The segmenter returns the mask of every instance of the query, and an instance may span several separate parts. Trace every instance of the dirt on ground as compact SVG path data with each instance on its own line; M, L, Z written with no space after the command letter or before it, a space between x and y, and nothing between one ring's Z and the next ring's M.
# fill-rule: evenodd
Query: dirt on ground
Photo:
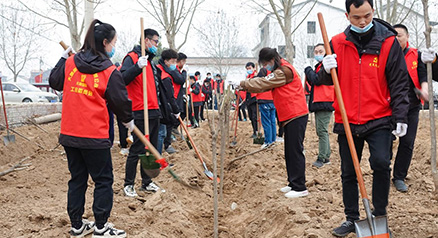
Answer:
M330 135L332 149L331 164L318 169L311 165L318 155L318 142L312 117L310 117L305 138L306 180L310 196L302 198L286 199L278 189L287 185L283 143L278 143L273 148L229 163L238 156L259 149L260 145L252 144L250 122L239 122L237 146L227 148L224 160L223 199L219 201L219 237L296 237L323 238L332 237L331 230L344 221L338 148L335 133ZM0 237L69 237L70 222L66 211L67 201L67 183L70 177L63 148L57 142L60 126L59 122L41 125L46 132L32 125L14 128L29 141L15 134L16 143L6 146L0 143L0 171L6 170L28 156L24 169L12 172L0 178ZM119 154L119 148L116 144L111 150L114 170L114 203L110 221L127 232L128 237L213 237L213 182L206 177L194 150L189 150L185 142L180 139L172 145L180 152L172 155L164 154L169 162L174 164L173 170L185 181L199 189L191 189L179 183L165 170L153 180L165 190L152 194L142 194L137 198L125 197L122 190L125 173L125 157ZM411 238L438 238L438 202L435 196L430 163L430 129L427 114L420 114L420 123L412 162L407 181L409 188L408 193L400 193L391 185L388 212L389 225L394 237ZM189 129L208 167L212 171L211 135L207 120L201 123L201 128ZM361 164L368 193L371 194L372 171L367 160L369 155L366 147ZM94 221L91 208L94 184L90 178L84 217ZM140 186L141 181L137 172L136 189ZM220 165L219 146L218 141L217 159ZM7 135L4 129L0 136ZM352 233L347 237L356 237ZM365 213L361 210L362 219Z

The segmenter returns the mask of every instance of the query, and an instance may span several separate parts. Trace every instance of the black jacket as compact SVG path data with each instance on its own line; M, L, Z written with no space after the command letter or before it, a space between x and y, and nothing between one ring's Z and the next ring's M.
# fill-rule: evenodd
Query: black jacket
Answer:
M416 93L415 92L415 86L412 80L410 80L409 81L409 100L410 104L409 109L417 107L419 108L421 102ZM418 51L418 60L417 58L418 65L417 70L420 86L422 82L427 82L427 73L425 64L421 61L421 53L422 52ZM403 50L404 55L408 54L409 48L405 48L404 52ZM410 76L408 77L411 79Z
M201 92L201 87L198 82L195 82L195 83L191 85L192 92L190 93L194 94L199 95L199 94L203 92ZM193 106L200 106L204 103L202 101L198 102L193 101Z
M318 102L314 103L313 101L314 97L314 85L319 86L318 77L317 73L309 66L305 68L305 73L306 79L309 83L311 85L309 103L308 102L309 111L313 112L322 111L334 111L333 105L332 107L333 102ZM315 70L322 63L321 62L315 65Z
M120 72L121 72L126 85L133 81L136 77L142 73L142 69L135 63L133 61L131 57L128 56L124 58ZM156 66L154 62L152 61L155 55L151 53L146 50L146 54L149 56L148 61L152 68L154 75L156 85L157 93L157 98L159 98L159 93L160 93L158 85L160 79L160 75ZM149 109L148 112L149 119L157 119L161 118L161 113L159 109ZM144 115L143 111L135 111L134 114L135 119L144 120ZM138 45L133 48L131 52L135 52L140 58L141 54L141 46ZM158 100L158 101L160 105L160 101ZM161 104L160 107L161 109Z
M161 81L165 90L163 93L165 94L167 100L170 104L172 109L172 114L176 114L183 111L179 109L176 98L174 96L174 89L172 81L173 80L169 77L165 77L167 78L161 79ZM171 71L165 64L163 59L159 59L159 63L163 68L165 72L166 72L173 77L170 72L173 72L177 70ZM158 68L159 74L161 75L162 73L160 68Z
M407 68L403 52L397 40L395 39L391 47L385 67L385 72L391 99L392 117L385 117L371 121L361 125L350 124L352 133L358 135L363 135L379 129L393 129L396 122L407 123L407 114L409 107L409 100L408 96L409 88L409 80ZM354 32L350 31L350 25L344 32L347 40L355 44L359 55L366 54L379 54L382 44L386 38L397 35L397 33L389 24L382 20L378 19L373 19L374 25L370 31L364 34L360 35ZM329 85L333 85L331 75L326 73L322 66L318 74L318 83ZM344 134L345 132L343 124L335 123L334 130L335 133Z
M205 79L205 80L201 88L202 88L202 94L203 92L205 96L205 100L203 101L207 102L211 97L212 99L212 91L211 80L207 79Z
M128 122L133 119L132 112L132 107L131 100L129 100L126 88L121 74L118 70L114 70L109 79L105 93L105 98L107 102L107 106L120 118L122 122ZM75 53L74 60L75 64L79 72L87 74L93 74L103 71L114 64L106 57L103 57L99 55L95 55L90 51ZM99 139L76 137L61 134L59 138L60 144L71 147L80 148L92 148L96 149L111 148L111 143L109 139ZM51 72L49 78L49 83L52 88L58 91L63 91L65 76L65 67L66 59L61 58Z
M186 91L184 87L182 86L184 85L187 79L187 71L185 70L181 71L175 70L170 73L174 80L174 83L181 85L183 85L181 86L176 98L178 106L182 112L183 110L184 112L185 105L183 99L184 94L185 96Z

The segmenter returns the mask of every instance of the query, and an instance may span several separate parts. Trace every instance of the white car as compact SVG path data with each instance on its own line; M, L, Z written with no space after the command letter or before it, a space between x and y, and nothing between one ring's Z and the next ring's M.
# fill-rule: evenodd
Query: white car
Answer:
M4 96L5 98L5 102L10 103L33 102L57 102L60 100L56 94L41 91L41 90L27 82L22 81L20 82L2 82ZM0 97L1 99L1 94Z

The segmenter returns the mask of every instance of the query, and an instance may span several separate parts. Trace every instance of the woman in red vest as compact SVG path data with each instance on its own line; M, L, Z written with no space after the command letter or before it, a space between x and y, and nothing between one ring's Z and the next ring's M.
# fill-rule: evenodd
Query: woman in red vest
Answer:
M199 116L200 108L203 104L203 100L201 94L202 94L201 89L201 87L194 76L190 76L190 86L189 90L193 101L193 108L192 109L194 113L194 119L191 115L190 117L191 123L193 125L193 129L199 127Z
M305 183L305 157L303 151L303 144L308 118L308 111L303 88L299 75L290 63L280 57L276 49L267 47L262 49L259 54L259 63L272 73L265 77L257 77L241 81L240 86L245 90L254 93L259 93L271 90L275 107L277 110L280 123L285 129L284 149L288 179L288 185L280 190L285 193L286 197L291 198L307 196L308 192Z
M260 114L261 123L263 127L264 133L264 143L260 148L265 148L273 144L276 140L276 109L273 103L273 98L271 90L265 92L256 94L257 104L259 108ZM258 73L257 77L264 77L271 73L264 68L262 68Z
M121 74L109 59L114 55L117 38L115 29L109 24L103 23L95 19L91 24L86 36L84 44L78 53L73 56L67 57L72 49L67 49L60 60L51 72L49 80L50 86L56 90L63 91L61 130L59 141L65 148L71 178L68 183L68 194L67 209L72 225L70 232L70 237L82 237L94 231L93 237L126 237L126 233L122 230L115 229L112 224L107 222L110 215L113 203L113 177L109 135L109 117L107 106L120 118L129 131L133 131L134 125L131 107L131 102L128 98L126 88ZM95 183L93 207L95 223L81 218L84 212L85 196L89 174Z

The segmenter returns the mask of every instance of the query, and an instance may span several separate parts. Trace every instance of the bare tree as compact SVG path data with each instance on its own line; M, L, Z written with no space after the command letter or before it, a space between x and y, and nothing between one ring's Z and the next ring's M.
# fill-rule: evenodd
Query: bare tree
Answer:
M139 44L139 34L131 31L119 31L121 32L117 32L117 39L116 52L114 56L111 60L115 63L117 62L121 63L123 59L123 57L125 57L127 53L128 52L132 50L134 46ZM158 58L160 57L156 57L154 58Z
M238 44L239 32L238 26L236 18L228 16L225 12L221 10L215 15L209 15L206 19L205 23L201 24L199 27L195 27L199 40L204 43L199 46L207 56L210 56L213 60L214 67L225 79L231 67L231 58L241 57L245 55L246 49L242 44Z
M85 32L88 28L88 26L85 28L84 10L84 5L81 0L54 0L56 1L47 0L40 2L37 7L28 3L23 2L22 0L17 1L29 11L46 20L51 23L65 27L69 29L71 41L72 48L77 51L81 46L81 37L85 29ZM94 5L94 9L105 0L84 0L87 1L92 1ZM61 20L60 15L66 17L66 21Z
M417 1L413 0L375 0L375 5L376 13L377 17L386 21L391 24L403 23L405 21L415 8Z
M193 18L198 6L204 2L204 0L149 0L145 1L137 0L137 1L144 9L148 13L164 28L167 40L170 48L177 51L187 42L188 36L192 23ZM182 43L178 46L176 46L176 36L180 33L184 35L184 39ZM185 32L181 29L184 27L185 28Z
M302 4L297 5L294 9L294 4L297 0L269 0L269 4L270 8L266 7L264 1L252 0L255 5L265 13L269 15L271 14L274 15L283 33L285 42L285 46L286 58L289 62L293 63L294 49L292 39L292 35L305 20L311 11L318 1L319 0L310 0ZM311 8L302 20L292 30L292 19L305 9L308 4L311 4Z
M41 34L43 30L40 27L34 16L28 14L25 10L13 5L7 5L1 4L0 17L0 57L5 63L7 67L12 73L15 81L17 81L18 76L23 70L28 62L37 58L35 54L38 50L37 36Z

